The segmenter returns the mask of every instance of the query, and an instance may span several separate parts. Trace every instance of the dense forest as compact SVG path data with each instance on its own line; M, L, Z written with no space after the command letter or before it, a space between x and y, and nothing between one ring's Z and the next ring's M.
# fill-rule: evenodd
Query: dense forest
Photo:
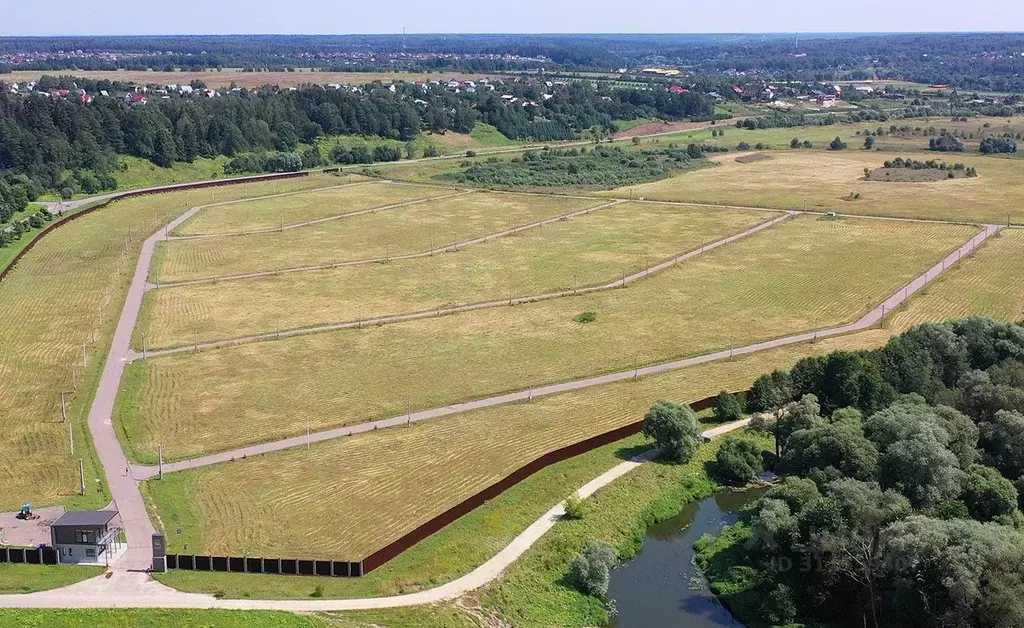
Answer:
M777 371L758 378L747 398L749 409L762 412L751 426L775 436L776 452L766 458L785 479L768 491L742 522L699 544L700 558L715 591L737 616L753 627L798 622L830 626L948 626L1007 627L1024 625L1024 374L1024 326L976 317L942 324L925 324L907 331L876 351L834 353L800 360L790 371ZM720 464L742 471L734 451Z
M686 148L670 147L628 152L618 147L598 146L589 151L585 148L559 150L525 151L523 155L509 160L500 160L493 157L481 162L471 164L467 162L460 171L447 175L448 179L456 182L504 188L535 187L588 186L606 188L618 187L663 178L676 171L694 167L703 156L705 149L695 143Z
M0 95L0 173L26 175L42 188L63 191L93 193L114 187L119 166L118 155L133 155L168 168L174 161L190 162L200 156L233 156L252 151L295 152L300 143L311 144L320 136L369 135L408 141L424 130L469 132L479 119L490 123L509 138L543 140L572 139L588 128L614 130L613 119L655 116L670 119L708 119L714 111L711 99L695 93L639 92L632 90L596 91L589 84L575 83L557 88L546 100L537 85L509 84L508 95L517 97L517 104L504 103L496 91L456 94L439 87L423 90L407 82L392 89L378 83L357 91L308 87L293 91L267 88L252 93L243 91L213 98L184 96L150 100L146 105L132 105L122 98L98 96L87 105L74 98L50 98L44 94ZM72 84L70 78L50 81L56 86ZM294 157L281 163L300 164Z

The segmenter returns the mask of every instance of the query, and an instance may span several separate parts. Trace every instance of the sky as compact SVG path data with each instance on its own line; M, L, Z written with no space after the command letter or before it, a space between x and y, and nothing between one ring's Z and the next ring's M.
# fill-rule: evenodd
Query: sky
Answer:
M772 0L730 0L717 2L686 0L515 0L508 2L469 0L205 0L0 0L0 36L59 35L236 34L335 34L412 33L698 33L945 31L1024 31L1024 3L1019 0L973 0L967 3L950 0Z

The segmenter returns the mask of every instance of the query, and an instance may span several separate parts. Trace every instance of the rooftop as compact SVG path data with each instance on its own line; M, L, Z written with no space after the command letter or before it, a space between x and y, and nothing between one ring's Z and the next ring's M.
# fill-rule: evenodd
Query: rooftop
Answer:
M100 526L105 525L111 521L118 513L112 510L108 511L69 511L64 514L52 524L53 527L68 526Z

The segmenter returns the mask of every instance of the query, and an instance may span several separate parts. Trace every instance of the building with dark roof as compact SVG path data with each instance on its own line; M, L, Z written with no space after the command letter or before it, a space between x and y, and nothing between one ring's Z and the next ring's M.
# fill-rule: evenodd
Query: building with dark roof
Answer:
M70 563L108 564L127 548L117 511L105 510L101 511L68 511L51 524L51 536L52 546L56 550L59 562Z

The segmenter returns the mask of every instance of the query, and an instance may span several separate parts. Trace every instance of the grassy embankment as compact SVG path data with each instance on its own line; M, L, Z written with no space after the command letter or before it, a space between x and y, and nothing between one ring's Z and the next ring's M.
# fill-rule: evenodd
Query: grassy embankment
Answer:
M104 568L96 566L38 565L21 564L0 564L0 593L28 593L47 590L66 586L104 573Z

